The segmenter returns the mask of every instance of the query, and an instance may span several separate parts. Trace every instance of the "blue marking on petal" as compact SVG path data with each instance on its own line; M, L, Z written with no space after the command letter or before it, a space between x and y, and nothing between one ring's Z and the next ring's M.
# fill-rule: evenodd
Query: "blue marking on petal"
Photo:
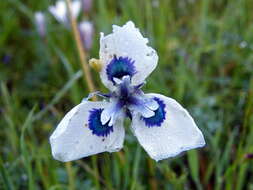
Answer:
M164 102L160 99L156 97L153 99L159 104L159 108L153 112L155 112L155 115L149 118L140 117L144 120L144 121L146 125L146 126L151 127L158 127L159 125L159 128L165 119L166 110L165 112L165 106Z
M106 72L109 80L113 82L114 85L115 83L116 82L112 79L114 78L118 78L120 79L124 76L129 75L131 78L136 72L134 64L134 61L127 57L121 57L117 58L115 55L114 57L108 65L106 69Z
M128 84L122 83L119 88L120 90L120 97L128 97L130 94L129 89L127 85Z
M92 130L92 134L94 134L98 136L104 136L102 137L109 135L112 131L113 133L113 126L109 126L109 121L104 125L102 125L101 120L101 114L103 110L104 109L94 109L90 111L90 113L88 121L88 125L90 130Z
M129 109L126 109L126 115L131 121L132 119L132 115Z

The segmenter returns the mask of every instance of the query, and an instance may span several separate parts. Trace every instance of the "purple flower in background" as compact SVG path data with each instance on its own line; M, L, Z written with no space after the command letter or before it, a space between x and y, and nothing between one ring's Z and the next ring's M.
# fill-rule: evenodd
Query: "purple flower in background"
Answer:
M6 56L5 54L2 58L2 62L5 64L9 64L12 58L11 55L6 54Z
M249 153L245 155L245 158L249 159L253 159L253 153Z
M141 89L145 82L145 80L157 66L158 58L156 51L147 45L148 39L143 37L132 21L130 21L121 27L113 24L113 33L105 36L101 32L100 42L99 61L101 65L100 76L103 83L111 92L108 94L104 94L97 92L91 94L79 104L69 111L62 120L50 137L50 142L52 150L52 154L55 159L64 162L78 159L103 152L112 152L119 151L123 146L125 133L124 126L124 119L128 116L132 119L131 127L132 131L137 138L142 147L146 150L150 157L157 161L178 155L184 151L205 146L205 141L203 135L188 112L175 100L160 94L152 93L145 94ZM104 101L93 102L88 99L95 94L105 97Z
M82 4L83 10L85 13L89 13L92 7L92 0L82 0Z
M35 22L37 30L40 36L40 37L44 38L46 33L45 18L45 17L44 13L40 12L36 12L34 18L35 16Z
M86 50L90 50L92 46L93 39L93 35L94 31L93 24L91 22L87 21L84 21L80 23L78 27L79 29L80 35L83 45Z

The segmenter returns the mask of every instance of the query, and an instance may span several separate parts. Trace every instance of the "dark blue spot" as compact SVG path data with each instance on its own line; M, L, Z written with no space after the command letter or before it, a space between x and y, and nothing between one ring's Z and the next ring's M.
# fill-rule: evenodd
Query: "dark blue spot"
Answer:
M132 115L129 109L126 109L126 115L131 121L132 119Z
M88 125L90 130L92 130L92 134L94 134L98 136L104 136L102 137L109 135L112 131L113 133L113 126L109 126L109 121L104 125L102 125L101 120L101 114L103 110L104 109L94 109L90 111L90 113L88 121Z
M159 125L159 128L165 119L165 113L166 115L165 109L165 105L163 101L156 97L153 99L159 104L159 108L155 111L155 115L149 118L146 118L142 117L142 118L144 121L146 125L146 126L151 127L156 127L154 126L158 127Z
M120 79L124 76L128 75L131 77L136 73L134 63L134 61L127 57L121 57L117 58L115 55L114 57L108 65L106 69L106 72L109 80L113 82L114 85L115 83L116 82L112 79L114 78L118 78Z
M129 89L127 85L128 84L122 83L121 84L119 88L120 97L128 97L130 94Z

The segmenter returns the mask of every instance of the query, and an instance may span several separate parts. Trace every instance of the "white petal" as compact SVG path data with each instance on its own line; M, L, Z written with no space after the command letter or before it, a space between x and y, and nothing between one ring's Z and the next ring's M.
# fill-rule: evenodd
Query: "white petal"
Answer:
M178 155L179 154L184 151L204 146L205 145L205 141L201 132L196 125L193 119L185 109L177 102L173 99L164 96L159 94L147 94L147 96L152 97L156 97L163 101L165 105L165 119L160 126L147 126L143 118L141 119L139 114L133 114L132 125L133 131L137 138L139 142L151 157L157 161Z
M81 4L80 0L74 0L76 1L72 1L72 9L71 7L72 13L74 18L77 18L80 12L81 8Z
M138 105L129 105L128 107L131 112L135 112L133 111L140 113L143 117L148 118L154 116L155 112L154 114L154 111L150 110L149 108L144 105L140 105L142 104Z
M155 115L155 113L154 111L158 109L159 105L154 99L147 96L143 93L142 95L142 90L139 94L138 92L138 96L134 96L136 101L135 104L129 105L128 108L131 112L139 112L143 117L147 118L151 117Z
M118 107L118 103L116 99L111 98L110 101L111 99L110 104L109 102L107 106L102 112L101 117L101 121L103 125L107 123L110 119L109 126L112 126L114 122L117 118L118 114L119 114L120 110L121 107Z
M103 125L107 123L110 119L111 118L110 114L111 110L111 107L110 107L107 109L103 110L102 114L101 115L101 121Z
M149 108L149 109L154 111L158 109L159 105L155 100L148 98L144 98L143 101L144 101L144 105Z
M142 83L145 79L155 68L157 64L158 58L156 51L147 45L148 39L143 37L139 31L139 29L135 28L134 23L130 21L121 27L119 26L113 25L113 33L106 36L102 33L100 39L100 58L102 65L102 69L100 73L101 80L107 88L112 89L114 84L109 80L106 69L108 65L115 56L118 58L121 57L125 58L126 57L130 59L134 62L133 64L135 68L135 73L132 77L131 81L133 85L138 85Z
M59 124L56 129L50 137L50 142L52 150L53 157L57 160L65 162L78 159L84 157L103 152L112 152L117 151L122 148L124 139L123 119L116 121L111 132L106 136L99 136L93 133L93 132L89 127L89 121L90 111L96 109L104 108L109 104L106 102L94 102L86 101L81 103L75 107L69 112L65 116Z
M55 6L50 6L49 8L49 12L56 18L58 22L65 24L67 23L67 7L65 1L61 0L60 0L58 1L57 1Z
M65 1L64 0L60 0L56 2L55 6L50 6L48 10L57 20L59 22L67 26L70 23L68 23L67 6ZM76 19L81 9L81 2L78 0L76 0L72 2L72 6L71 8L74 19L75 17Z
M122 80L114 77L113 80L117 83L115 84L119 84L118 85L122 83Z
M38 32L41 37L44 37L46 32L46 25L45 27L46 23L45 13L44 15L44 13L39 11L40 12L35 12L35 21L36 27Z

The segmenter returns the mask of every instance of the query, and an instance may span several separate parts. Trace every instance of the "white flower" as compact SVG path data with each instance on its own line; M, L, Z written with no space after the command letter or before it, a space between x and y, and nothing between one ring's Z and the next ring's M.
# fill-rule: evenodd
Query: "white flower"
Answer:
M67 26L69 25L68 15L67 6L66 2L63 0L58 0L55 6L50 6L48 10L57 20L59 22ZM74 18L77 18L80 12L81 8L81 2L78 0L76 0L71 3L71 10Z
M41 12L36 12L34 16L35 17L35 21L36 27L38 32L41 37L44 37L46 32L45 21L45 15Z
M110 94L95 93L91 94L89 98L95 94L99 95L107 99L107 101L93 102L86 99L67 113L51 136L50 139L53 157L58 160L66 162L99 153L104 152L113 152L118 151L123 147L124 133L123 121L126 116L130 117L132 121L131 127L134 134L142 146L151 157L157 161L170 157L175 156L184 151L195 148L201 147L205 145L205 141L201 132L188 112L177 102L173 99L159 94L144 94L141 89L147 76L155 69L158 61L158 57L156 51L147 45L148 39L144 38L131 21L122 26L113 25L113 33L106 36L101 33L100 46L100 60L102 67L100 74L101 79L105 86L111 90Z

